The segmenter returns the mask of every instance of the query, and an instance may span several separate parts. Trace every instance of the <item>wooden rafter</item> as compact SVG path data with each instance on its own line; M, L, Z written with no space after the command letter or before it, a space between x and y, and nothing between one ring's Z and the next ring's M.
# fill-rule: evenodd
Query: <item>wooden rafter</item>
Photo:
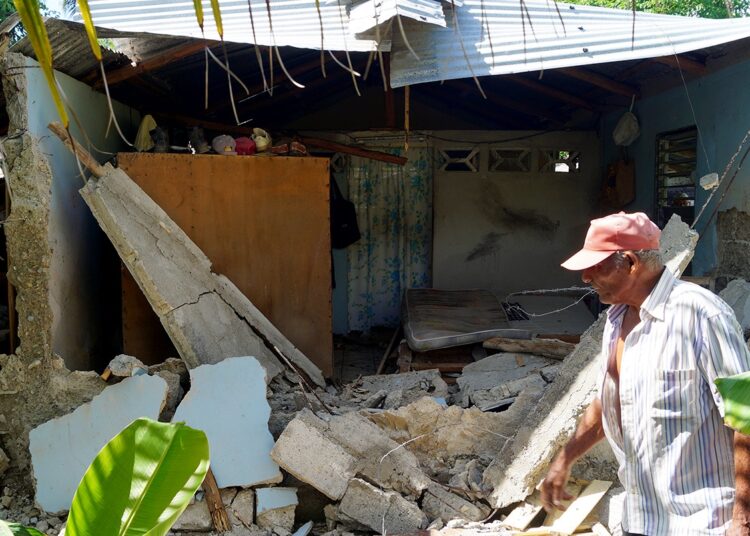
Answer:
M108 85L112 86L123 82L133 77L141 75L150 71L158 69L172 62L195 54L201 51L207 46L211 47L217 44L213 41L193 40L185 44L174 47L158 55L143 61L135 66L129 65L115 69L107 73L107 79ZM98 79L93 86L98 89L103 86L101 79Z
M444 90L431 84L426 84L414 98L420 100L425 100L427 104L432 106L441 111L459 109L470 115L478 117L478 123L483 124L490 125L494 124L494 129L499 126L503 128L522 129L529 129L529 122L521 119L514 115L510 115L492 106L485 106L471 99L462 99L457 103L454 97Z
M534 91L570 105L592 111L597 111L597 107L588 100L539 82L527 78L519 75L505 75L505 79Z
M555 71L570 77L584 81L592 85L596 86L609 92L630 97L635 96L640 96L640 92L637 87L613 79L592 71L579 68L570 67L572 68L560 68Z
M528 104L524 102L515 100L505 96L500 96L495 92L485 88L488 104L521 113L525 115L539 118L550 121L557 126L561 126L566 122L568 118L560 113ZM461 88L466 91L471 91L477 93L476 86L466 81L454 81L451 85Z
M652 62L668 65L676 69L680 69L687 72L701 76L705 75L707 71L705 64L699 61L694 60L683 55L670 55L661 57L651 58Z
M314 59L289 69L290 74L294 79L320 68L320 59L317 55ZM209 106L206 113L213 114L219 112L228 108L232 105L230 99L223 99ZM250 95L256 95L261 93L264 91L264 87L262 83L260 83L255 86L250 88ZM286 75L281 74L283 82L286 80ZM242 100L239 99L235 101L236 106ZM327 54L325 57L327 61L331 61ZM320 78L324 80L321 73Z

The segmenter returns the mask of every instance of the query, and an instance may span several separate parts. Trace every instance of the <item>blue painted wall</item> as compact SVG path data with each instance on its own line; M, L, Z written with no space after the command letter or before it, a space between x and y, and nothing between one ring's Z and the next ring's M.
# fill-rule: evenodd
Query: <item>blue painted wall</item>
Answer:
M656 137L661 133L697 125L699 133L696 180L710 172L717 172L720 177L750 127L750 61L744 61L688 83L687 88L683 85L651 97L637 101L634 111L640 121L641 135L628 149L628 155L636 160L636 199L626 210L641 210L654 217L656 204L655 194ZM693 260L693 275L706 275L717 266L715 216L706 230L705 221L715 208L725 186L725 182L695 227L702 235ZM750 159L738 174L721 205L720 210L732 208L750 212ZM620 150L612 141L611 133L623 111L606 115L602 122L603 160L604 166L620 157ZM710 194L698 187L696 194L696 215ZM690 100L696 113L693 117Z

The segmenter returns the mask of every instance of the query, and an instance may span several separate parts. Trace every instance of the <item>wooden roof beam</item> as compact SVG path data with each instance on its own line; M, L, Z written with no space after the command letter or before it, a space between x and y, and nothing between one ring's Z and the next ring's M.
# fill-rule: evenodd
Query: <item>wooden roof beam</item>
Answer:
M107 73L107 84L111 86L121 83L131 78L160 68L172 62L195 54L201 51L207 46L211 47L215 42L200 40L191 40L190 42L170 49L158 55L143 61L134 66L130 65L124 66L113 70ZM98 89L103 87L102 79L98 79L94 84L94 88ZM99 73L98 68L96 73Z
M639 97L640 93L637 87L616 80L592 71L579 68L572 67L570 68L564 68L556 69L556 71L567 76L583 81L612 93L630 97L634 96Z
M564 125L568 118L556 112L528 104L524 102L515 100L505 96L499 96L484 83L483 88L487 97L487 103L493 105L524 114L528 116L535 117L550 121L557 127ZM453 85L468 91L472 91L481 97L476 85L472 82L462 80L458 81L454 81Z
M670 55L666 56L653 58L650 61L670 66L676 69L680 69L683 71L702 76L707 73L706 65L702 62L694 60L683 55Z
M587 100L572 94L531 79L518 75L506 75L505 79L517 84L554 99L571 105L575 107L593 111L598 111L598 107Z

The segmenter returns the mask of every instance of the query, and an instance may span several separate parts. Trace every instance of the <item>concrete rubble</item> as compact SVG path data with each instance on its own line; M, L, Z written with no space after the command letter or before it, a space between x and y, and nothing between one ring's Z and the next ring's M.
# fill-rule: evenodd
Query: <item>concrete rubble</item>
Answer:
M262 357L225 356L215 363L199 365L175 358L148 367L128 356L118 356L109 366L112 376L102 394L70 414L44 424L32 432L32 454L38 487L37 506L17 503L5 491L0 503L0 515L17 516L54 536L64 522L65 500L44 497L55 486L43 468L55 459L49 451L66 440L62 424L79 420L94 429L129 408L136 408L132 401L151 400L149 408L132 409L137 415L183 422L207 432L212 454L211 464L231 527L224 535L246 536L298 536L315 535L348 536L359 533L414 533L428 528L433 535L460 536L513 533L503 521L511 510L529 498L555 453L575 429L577 418L595 394L603 317L599 317L563 361L532 353L500 352L467 365L455 385L448 386L436 370L359 378L346 386L317 386L313 395L298 373ZM204 491L199 492L169 533L175 536L216 535ZM672 221L662 235L670 269L679 272L689 262L696 236ZM573 476L588 481L616 478L613 456L604 443L576 465ZM622 518L622 488L608 490L582 527L598 522L615 530ZM158 385L158 397L131 393L135 385ZM189 335L194 317L179 326ZM86 465L96 453L84 455ZM0 477L4 461L0 450ZM126 392L129 403L120 401Z

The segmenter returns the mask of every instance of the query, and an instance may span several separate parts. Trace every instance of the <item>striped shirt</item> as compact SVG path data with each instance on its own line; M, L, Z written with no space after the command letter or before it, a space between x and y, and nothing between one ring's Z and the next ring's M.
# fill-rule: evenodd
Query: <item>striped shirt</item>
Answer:
M607 359L614 353L627 305L610 306L603 341L603 367L600 388L605 433L619 463L619 477L626 491L622 525L626 531L652 536L669 535L686 536L724 534L730 525L734 495L733 431L723 425L723 404L713 380L750 370L750 355L732 309L714 294L696 285L677 280L667 269L640 308L640 323L628 334L623 347L620 375L621 429L614 404L616 391L607 371Z

